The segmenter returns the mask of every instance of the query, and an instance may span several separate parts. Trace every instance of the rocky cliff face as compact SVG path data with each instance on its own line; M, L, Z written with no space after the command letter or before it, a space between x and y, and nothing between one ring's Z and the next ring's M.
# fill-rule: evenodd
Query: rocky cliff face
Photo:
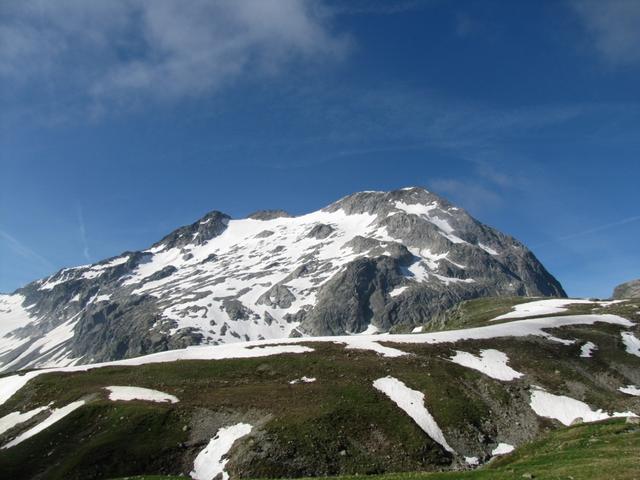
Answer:
M0 298L0 365L2 370L103 361L198 344L213 344L299 335L328 335L408 329L430 322L460 300L483 296L566 296L562 288L523 244L473 219L469 214L424 189L411 188L388 192L360 192L344 198L319 211L293 218L283 211L261 211L245 219L234 220L220 212L214 211L191 225L177 229L145 251L125 253L97 264L65 269Z
M613 296L614 299L640 298L640 279L634 280L619 285L614 289Z

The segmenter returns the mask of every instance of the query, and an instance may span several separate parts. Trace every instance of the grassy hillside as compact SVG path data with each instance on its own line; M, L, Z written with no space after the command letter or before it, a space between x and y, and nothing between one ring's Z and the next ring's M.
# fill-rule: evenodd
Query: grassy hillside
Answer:
M596 480L605 477L618 480L637 479L640 468L640 427L636 424L628 424L621 420L614 420L592 424L585 424L552 431L541 439L526 445L511 454L495 460L486 466L477 470L468 472L453 472L426 474L422 473L407 473L373 476L370 480L451 480L455 479L474 480L504 480L517 478L554 479ZM358 477L341 477L341 480L354 479Z
M556 480L554 479L597 480L602 478L605 471L608 478L622 480L636 479L640 470L640 425L627 423L623 420L611 420L597 423L573 426L552 431L540 439L525 445L513 453L497 459L480 469L464 472L423 473L419 472L372 475L368 480L451 480L455 479L476 480L526 478ZM171 480L184 477L139 476L141 477L127 477L127 480ZM338 480L353 480L363 478L360 476L332 477Z
M0 416L49 404L56 408L83 398L88 403L43 432L10 449L0 450L0 468L3 478L100 479L146 474L189 475L196 456L221 427L244 421L254 426L253 433L235 444L226 469L233 478L261 478L385 474L385 478L425 476L409 472L457 470L455 474L436 474L439 478L512 478L533 470L538 479L549 468L577 468L577 461L596 472L597 465L583 461L588 449L600 449L603 463L611 460L607 449L639 449L637 428L620 421L579 426L551 433L561 425L555 420L538 417L529 406L531 385L539 385L553 393L570 396L599 409L640 412L640 398L622 394L617 388L630 384L640 385L640 358L624 351L619 325L569 326L553 331L554 336L577 341L569 346L539 337L503 338L461 341L454 344L388 344L413 355L390 358L365 350L349 350L335 343L308 343L314 352L247 359L177 361L131 367L113 366L82 372L44 374L34 379L0 407ZM389 375L425 394L425 404L457 455L452 455L435 442L399 407L371 385L374 380ZM509 357L509 366L526 375L507 383L449 361L457 349L476 354L485 348L499 349ZM179 397L178 404L107 400L106 385L132 385L160 390ZM500 442L526 446L507 458L495 460L482 469L467 473L462 456L475 456L488 462L493 448ZM637 320L638 305L614 305L608 309ZM0 445L41 419L36 418L0 436ZM580 347L589 340L599 346L592 358L580 358ZM472 323L481 324L482 310L476 303ZM303 376L317 378L314 383L288 383ZM505 309L487 301L485 309ZM554 457L557 443L564 458ZM543 443L529 443L543 437Z
M463 301L448 311L440 321L429 323L424 326L424 331L436 331L481 326L488 324L493 319L511 311L514 306L530 302L531 298L521 297L509 297L493 298L489 297ZM620 315L627 318L640 320L636 301L627 301L604 306L595 301L592 303L568 304L566 311L552 314L545 314L540 316L576 315L580 314L605 313Z

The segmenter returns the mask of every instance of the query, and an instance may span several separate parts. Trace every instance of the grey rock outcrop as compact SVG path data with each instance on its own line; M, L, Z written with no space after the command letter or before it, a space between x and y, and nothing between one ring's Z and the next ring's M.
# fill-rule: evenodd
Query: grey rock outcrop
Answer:
M280 284L277 284L259 297L256 304L271 306L286 309L290 307L293 301L295 301L295 297L287 287Z
M636 279L622 284L615 287L613 294L613 299L640 298L640 279Z
M275 210L259 210L247 216L247 218L259 220L271 220L279 218L291 218L291 214L290 214L284 210L277 209Z
M190 225L179 228L168 235L152 246L155 247L162 245L168 248L181 247L191 244L197 245L201 245L224 231L230 218L228 215L218 211L212 211L199 220Z
M307 236L315 238L321 240L326 238L330 236L334 232L334 228L329 225L320 223L314 226L309 232Z

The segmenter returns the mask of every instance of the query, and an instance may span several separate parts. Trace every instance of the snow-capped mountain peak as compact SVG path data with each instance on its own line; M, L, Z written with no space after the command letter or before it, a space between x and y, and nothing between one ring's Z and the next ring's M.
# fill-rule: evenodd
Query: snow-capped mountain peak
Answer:
M558 283L521 243L476 221L464 211L425 189L414 187L387 192L359 192L343 198L318 211L294 217L283 211L259 211L241 220L214 210L195 222L174 231L146 250L126 253L92 265L64 269L0 299L0 363L3 369L108 360L200 343L214 344L302 335L339 334L412 327L432 320L459 300L484 295L565 295Z

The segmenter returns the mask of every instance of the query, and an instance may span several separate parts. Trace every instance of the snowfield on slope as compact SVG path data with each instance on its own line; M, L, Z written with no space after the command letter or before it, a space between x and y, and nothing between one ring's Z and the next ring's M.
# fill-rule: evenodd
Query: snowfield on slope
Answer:
M507 355L499 350L491 349L481 350L479 357L470 353L456 350L456 353L450 360L455 363L481 372L490 377L498 380L509 381L522 377L522 373L518 372L507 365L508 359Z
M227 427L221 428L216 435L200 453L196 456L193 469L190 474L194 480L214 480L219 474L223 480L228 480L230 475L223 469L228 461L227 455L236 441L250 433L252 429L251 425L244 423L240 423Z
M629 332L621 332L621 337L626 349L627 353L640 357L640 340L633 333Z
M599 421L615 417L634 417L638 416L632 412L615 412L610 414L600 409L596 410L592 410L587 404L578 400L565 396L551 394L540 388L534 388L531 394L530 406L536 414L540 416L557 420L566 426L571 425L576 419L580 419L586 423Z
M374 380L373 386L387 396L400 408L407 413L424 432L432 439L450 453L455 454L454 450L447 442L442 431L423 403L425 398L424 393L408 388L402 381L390 376Z
M500 455L504 455L512 452L515 448L514 446L506 443L500 443L491 451L492 455L496 456Z
M0 435L17 425L25 422L41 412L48 410L48 407L44 406L25 412L12 412L6 415L0 419Z
M24 432L5 445L0 448L5 449L15 446L32 437L51 426L60 420L79 408L86 403L84 400L78 400L58 409L52 409L50 415L44 420L38 424Z
M640 388L634 385L629 385L625 387L620 387L619 390L620 392L633 396L640 396Z
M132 366L181 360L214 360L240 358L251 358L290 353L299 354L314 351L309 346L295 344L309 344L320 342L343 344L348 349L370 350L387 357L396 357L409 354L399 349L383 345L379 342L387 342L395 344L429 344L452 343L464 340L479 340L506 337L538 336L567 345L575 342L571 340L561 340L545 330L564 326L581 325L592 325L599 322L626 327L634 326L633 322L615 315L602 314L600 315L584 315L549 317L514 321L480 327L420 334L385 334L290 338L275 340L265 340L214 346L196 346L178 350L172 350L129 359L76 366L37 370L0 378L0 406L31 379L39 375L50 372L67 372L82 371L109 366Z
M142 283L133 293L146 293L163 298L170 291L163 314L164 318L178 322L179 328L194 328L203 332L209 342L223 338L227 342L266 338L287 337L300 323L285 320L285 315L296 313L303 305L315 303L316 290L344 265L361 255L345 245L357 235L368 231L373 237L376 233L374 223L376 216L368 214L348 215L341 211L333 212L318 211L304 216L266 220L248 219L230 220L223 232L203 245L189 248L190 258L186 261L184 248L159 249L148 263L142 264L124 284L131 285ZM324 262L329 267L321 273L289 280L285 285L295 300L280 305L262 297L267 289L263 285L273 286L286 279L295 268L301 266L300 260L313 251L317 261ZM274 321L270 323L255 322L253 318L231 320L225 310L223 299L233 297L252 312L267 312ZM319 244L316 238L308 236L308 232L317 224L331 225L334 231L330 238ZM175 273L161 280L144 283L147 278L169 266L177 268ZM217 283L209 281L198 286L197 277L224 278L224 282ZM276 245L288 245L285 250L273 252ZM217 258L215 262L205 261L213 255ZM266 265L279 265L267 270Z
M20 294L8 295L0 294L0 355L19 347L29 341L29 338L23 338L9 335L12 331L26 326L34 320L29 313L27 309L23 307L24 300L24 296Z
M139 387L125 386L109 386L104 388L109 391L109 400L116 401L144 400L143 401L178 403L179 399L172 395L156 390Z
M593 356L593 352L597 349L597 345L596 345L592 342L589 341L584 344L581 348L580 355L580 357L585 358L590 358Z
M580 304L595 304L604 307L621 302L620 300L610 301L598 301L586 299L542 299L515 305L512 311L492 319L492 321L521 318L543 315L551 315L566 312L571 305Z

